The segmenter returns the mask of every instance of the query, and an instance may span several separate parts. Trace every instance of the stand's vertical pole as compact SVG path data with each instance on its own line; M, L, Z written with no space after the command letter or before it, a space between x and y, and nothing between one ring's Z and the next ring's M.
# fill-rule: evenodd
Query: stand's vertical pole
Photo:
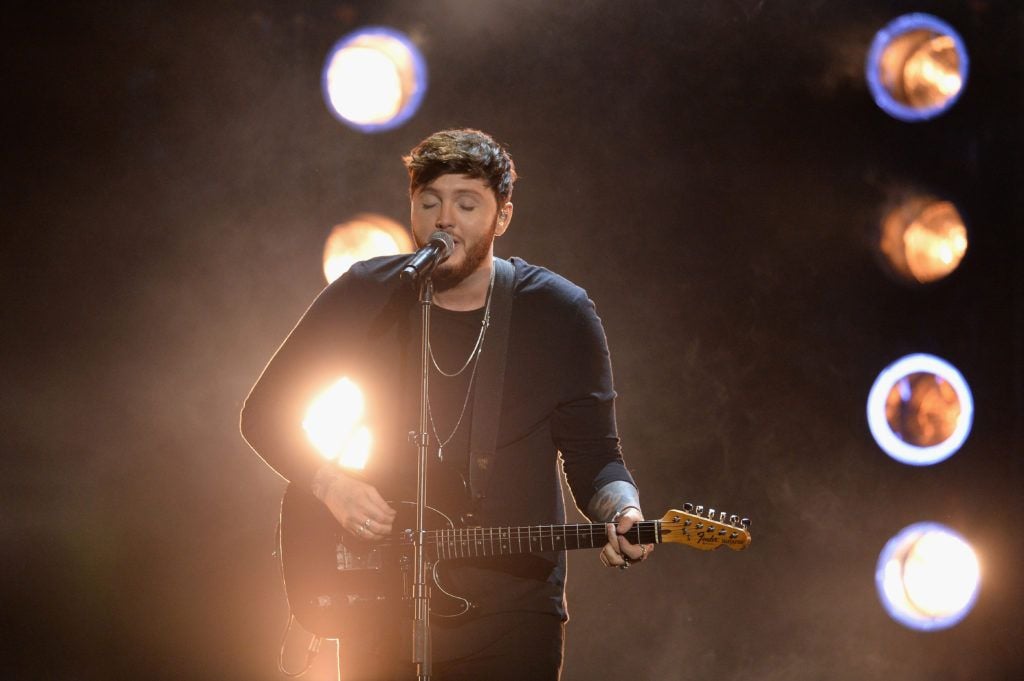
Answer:
M429 424L428 402L429 388L429 347L430 313L432 298L432 283L429 277L421 281L420 294L422 329L421 354L421 384L418 447L416 515L415 523L414 556L413 602L412 661L417 666L417 679L428 680L431 674L431 647L429 621L429 593L427 587L425 544L424 511L426 504L428 450L429 446L428 428Z

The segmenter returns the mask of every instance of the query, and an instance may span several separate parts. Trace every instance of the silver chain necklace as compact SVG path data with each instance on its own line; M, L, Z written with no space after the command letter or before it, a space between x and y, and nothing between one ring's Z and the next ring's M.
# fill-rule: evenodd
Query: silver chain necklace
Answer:
M444 440L439 436L432 412L429 394L427 396L427 407L428 415L435 440L438 444L438 460L443 462L443 449L452 439L458 430L465 415L477 369L486 331L489 325L490 306L495 274L495 269L492 262L492 268L481 329L476 342L467 359L460 369L453 373L447 373L439 367L433 354L428 336L428 350L434 367L441 375L451 378L459 376L468 366L472 360L473 368L467 386L465 398L458 418L452 430Z
M495 272L492 262L492 268L490 276L484 313L479 334L475 344L464 363L459 369L452 373L447 372L440 368L433 353L429 337L428 338L428 349L432 364L437 371L442 375L450 378L458 376L465 371L474 357L478 357L481 351L486 331L489 326L490 311Z

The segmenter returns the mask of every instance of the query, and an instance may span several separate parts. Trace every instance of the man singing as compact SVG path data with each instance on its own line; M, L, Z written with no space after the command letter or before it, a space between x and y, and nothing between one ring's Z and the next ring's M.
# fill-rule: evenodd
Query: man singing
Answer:
M513 213L514 164L507 151L486 133L467 129L436 132L414 147L404 160L410 180L411 230L418 248L441 230L455 243L449 257L433 269L429 343L429 504L452 518L464 518L481 527L549 526L566 522L557 465L559 454L575 503L592 521L608 523L602 563L622 569L648 558L654 546L630 543L622 534L643 518L636 487L622 460L616 426L611 365L603 326L584 290L550 271L516 258L503 262L493 257L493 241L508 229ZM421 329L418 290L399 276L410 255L375 258L356 265L319 295L271 360L248 397L242 413L242 434L262 458L293 485L311 492L330 512L345 533L360 542L380 542L410 527L395 516L399 501L416 499L417 448L408 435L419 431ZM565 620L565 551L547 551L442 561L444 589L471 602L470 611L456 618L431 617L432 679L559 679ZM306 438L302 424L307 405L342 376L361 388L374 439L369 462L358 472L324 462ZM342 679L414 679L407 613L389 626L370 626L340 643ZM504 305L504 322L492 316Z

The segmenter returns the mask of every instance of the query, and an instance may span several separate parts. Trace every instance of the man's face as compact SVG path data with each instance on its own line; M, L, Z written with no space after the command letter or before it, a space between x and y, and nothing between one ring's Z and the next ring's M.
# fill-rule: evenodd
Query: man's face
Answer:
M431 234L439 230L447 232L453 239L455 246L449 258L435 269L432 279L436 290L443 291L454 287L474 272L486 267L492 254L492 245L497 231L498 207L496 197L484 180L463 175L445 174L415 192L411 200L411 222L413 238L418 248L427 243Z

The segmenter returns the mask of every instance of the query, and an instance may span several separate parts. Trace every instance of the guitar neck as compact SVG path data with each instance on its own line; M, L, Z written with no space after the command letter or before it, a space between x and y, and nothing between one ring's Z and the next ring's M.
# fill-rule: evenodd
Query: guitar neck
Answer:
M570 524L515 527L480 527L427 531L425 538L426 543L435 550L438 559L470 558L492 556L501 556L550 551L601 548L607 543L606 524ZM660 521L639 521L624 535L631 543L638 544L660 543Z

